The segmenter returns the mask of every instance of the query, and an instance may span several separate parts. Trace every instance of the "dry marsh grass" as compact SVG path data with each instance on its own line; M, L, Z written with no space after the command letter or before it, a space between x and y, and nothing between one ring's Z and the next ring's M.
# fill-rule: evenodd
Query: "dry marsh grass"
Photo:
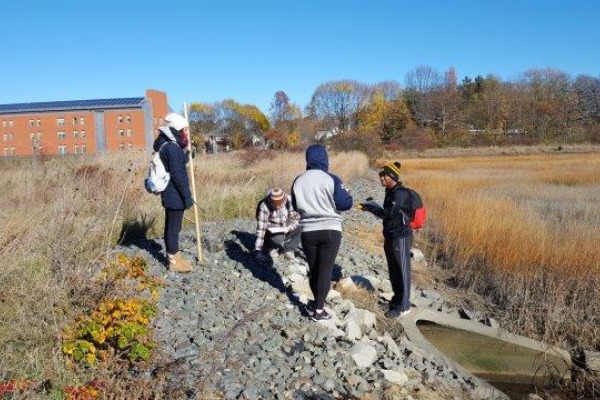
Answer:
M94 376L115 376L120 367L111 371L73 370L67 367L59 349L62 329L79 313L93 308L102 295L101 288L93 287L93 279L107 262L115 260L114 246L121 238L136 236L162 237L163 212L159 197L145 193L143 180L150 157L150 152L135 151L115 153L93 158L71 158L38 162L36 168L28 161L3 161L0 165L0 186L4 189L0 201L0 256L4 261L0 274L0 355L0 383L9 379L29 379L39 384L50 379L54 387L83 382ZM277 186L289 190L294 178L305 170L304 153L279 153L264 159L260 158L249 164L235 154L197 157L194 162L197 199L201 212L201 221L234 218L254 218L255 205L268 188ZM368 173L368 160L361 152L330 154L331 170L345 180ZM44 396L56 397L56 391L49 390ZM120 391L119 378L112 385ZM191 210L186 218L194 220Z
M566 342L570 345L594 349L600 348L598 337L600 326L600 290L598 283L600 268L600 248L597 244L600 237L600 155L596 153L549 153L530 155L424 159L403 159L403 169L406 183L420 191L429 208L433 232L444 256L448 258L461 285L483 295L500 309L499 316L515 330L554 343Z

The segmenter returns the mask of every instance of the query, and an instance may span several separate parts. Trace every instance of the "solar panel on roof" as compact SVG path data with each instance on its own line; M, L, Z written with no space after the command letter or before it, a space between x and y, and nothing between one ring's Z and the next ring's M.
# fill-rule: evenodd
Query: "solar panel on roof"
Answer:
M12 114L34 112L67 111L76 110L109 109L140 106L145 97L137 97L135 98L118 98L106 99L84 100L56 101L28 103L6 104L0 104L0 114Z

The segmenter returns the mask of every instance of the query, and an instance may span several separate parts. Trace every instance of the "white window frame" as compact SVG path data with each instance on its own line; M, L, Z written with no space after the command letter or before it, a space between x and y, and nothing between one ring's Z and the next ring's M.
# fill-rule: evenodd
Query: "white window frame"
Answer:
M57 134L57 138L58 140L62 140L66 139L66 132L62 131L58 131Z
M61 155L65 155L67 154L67 150L66 145L59 145L58 148L58 154Z

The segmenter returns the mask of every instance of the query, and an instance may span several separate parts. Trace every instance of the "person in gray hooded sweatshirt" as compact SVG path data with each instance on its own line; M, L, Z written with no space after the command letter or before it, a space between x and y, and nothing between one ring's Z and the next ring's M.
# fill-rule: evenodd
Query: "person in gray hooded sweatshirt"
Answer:
M190 272L192 268L191 264L184 259L179 252L178 242L185 210L191 208L193 204L186 167L188 156L185 150L188 144L189 136L189 128L188 121L178 113L170 113L164 117L169 126L159 127L159 133L153 145L154 150L158 152L166 170L170 173L170 179L168 185L161 194L161 201L165 211L164 241L170 270L177 272Z
M323 145L315 144L308 147L306 151L306 171L295 179L292 189L292 204L300 215L300 225L302 229L301 242L309 267L309 284L314 297L314 302L308 304L307 309L313 321L326 320L332 318L324 309L325 300L330 288L335 260L341 243L342 233L342 219L339 212L351 209L353 204L353 199L344 186L340 178L333 174L328 172L329 167L327 150Z

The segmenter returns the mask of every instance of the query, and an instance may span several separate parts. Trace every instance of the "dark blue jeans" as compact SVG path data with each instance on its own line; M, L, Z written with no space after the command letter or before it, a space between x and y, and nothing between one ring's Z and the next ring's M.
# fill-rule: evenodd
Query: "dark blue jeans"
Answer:
M177 253L179 250L178 243L179 239L179 235L182 228L182 223L184 214L184 210L175 210L165 209L165 215L164 238L166 252L171 255Z
M315 231L303 232L301 236L302 245L309 268L309 284L314 297L314 303L315 309L323 309L326 297L330 289L335 260L340 247L342 234L341 231L330 230Z

